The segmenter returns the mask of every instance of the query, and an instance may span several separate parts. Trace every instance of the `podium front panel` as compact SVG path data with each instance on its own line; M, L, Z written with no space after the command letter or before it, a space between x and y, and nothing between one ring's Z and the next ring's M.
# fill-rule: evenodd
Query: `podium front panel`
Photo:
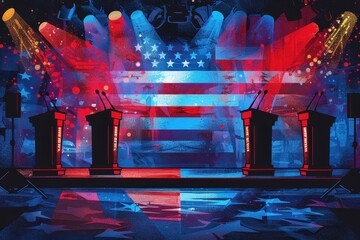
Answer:
M298 119L301 123L301 128L303 148L303 167L300 169L301 175L331 175L332 169L329 164L330 152L330 129L332 125L335 120L335 117L321 113L313 111L307 111L298 113Z
M245 147L245 155L246 161L245 166L243 169L243 173L246 175L272 175L274 171L272 164L272 127L277 119L277 115L265 112L260 111L255 109L249 109L251 110L242 111L241 115L243 122L244 129Z
M61 168L62 145L64 120L66 119L66 114L62 112L51 111L45 113L34 116L29 118L30 121L35 128L35 168L54 168L58 169Z
M96 113L86 116L86 118L92 128L92 168L114 168L118 167L118 143L119 137L120 121L122 118L122 113L118 111L110 110L104 110L104 111Z

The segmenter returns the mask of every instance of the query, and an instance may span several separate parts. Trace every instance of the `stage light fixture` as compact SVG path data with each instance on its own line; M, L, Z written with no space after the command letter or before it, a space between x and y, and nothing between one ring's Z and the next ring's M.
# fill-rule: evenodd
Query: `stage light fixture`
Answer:
M133 25L134 30L137 40L137 42L141 44L145 41L144 39L148 38L152 43L157 44L163 44L163 42L156 31L153 25L151 25L141 10L137 10L132 13L130 17Z
M210 17L207 21L201 28L194 37L191 42L191 46L195 48L198 48L201 54L205 54L210 51L214 50L216 45L219 38L222 25L224 18L223 14L217 11L213 11Z
M108 47L108 34L106 29L105 29L94 15L88 15L83 20L85 32L85 39L95 46L106 51Z
M13 8L11 8L6 11L5 12L2 17L2 20L5 22L9 21L15 14L15 9Z

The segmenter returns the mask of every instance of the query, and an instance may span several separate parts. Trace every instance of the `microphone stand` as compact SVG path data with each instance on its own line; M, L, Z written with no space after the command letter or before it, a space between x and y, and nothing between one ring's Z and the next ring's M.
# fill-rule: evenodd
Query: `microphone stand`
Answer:
M261 94L261 92L263 91L259 90L256 96L252 102L248 109L252 109L251 108L260 94Z
M110 101L106 95L107 94L103 91L102 90L102 95L104 95L107 101L110 105L113 110L117 110L115 108Z
M95 92L99 97L103 105L105 111L107 109L105 104L100 95L99 89L98 91L96 88Z
M268 90L265 90L263 95L257 107L257 110L259 110L259 108L265 96L268 92Z

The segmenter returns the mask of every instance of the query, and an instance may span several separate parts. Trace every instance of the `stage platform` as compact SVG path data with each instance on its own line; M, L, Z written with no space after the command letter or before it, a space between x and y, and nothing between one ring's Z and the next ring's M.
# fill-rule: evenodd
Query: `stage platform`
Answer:
M275 169L275 176L246 176L242 174L241 169L191 169L169 168L126 168L122 169L121 175L89 175L89 168L67 168L64 176L32 176L32 169L19 169L20 172L34 183L37 187L56 188L91 188L95 187L100 188L194 188L290 188L326 188L330 187L349 171L348 169L335 169L332 176L328 177L320 177L300 176L299 169Z

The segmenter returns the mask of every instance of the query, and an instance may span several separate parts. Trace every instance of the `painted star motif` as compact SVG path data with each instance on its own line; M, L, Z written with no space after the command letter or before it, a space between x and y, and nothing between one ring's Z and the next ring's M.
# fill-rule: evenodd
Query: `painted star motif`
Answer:
M144 44L148 43L150 39L147 37L145 37L143 41Z
M189 65L190 61L189 63L186 59L183 63L182 61L183 67L189 67Z
M144 54L145 59L150 59L150 55L152 54L146 51Z
M143 210L135 203L131 203L121 202L121 204L122 206L111 208L110 210L114 211L127 212L140 212Z
M24 87L23 90L22 88L20 92L23 97L28 98L28 94L29 96L30 92L26 91Z
M166 54L162 51L159 55L160 57L160 59L165 59Z
M189 51L189 47L187 43L184 45L184 51Z
M193 52L190 54L191 58L192 59L196 59L197 54L194 52Z
M296 215L316 215L321 216L325 214L323 214L318 212L312 211L310 207L298 209L289 207L289 208L281 210L279 210L279 212L286 213L290 213L295 216Z
M46 234L50 234L54 232L63 231L68 231L68 229L64 228L64 225L50 225L42 223L41 224L33 227L27 228L30 229L41 230L45 232Z
M136 45L135 46L136 51L140 51L141 53L141 49L142 47L139 43Z
M154 44L151 46L152 50L153 51L157 51L158 50L158 46L155 44Z
M209 51L206 55L207 59L210 59L211 57L212 56L210 52Z
M174 62L170 59L167 63L168 67L173 67Z
M27 79L25 80L30 80L31 76L32 75L28 75L25 71L24 73L19 73L19 75L20 75L22 80Z
M263 210L255 211L256 212L250 211L243 211L242 210L243 214L239 214L235 216L238 217L245 217L252 218L260 220L264 219L262 218L264 217L279 216L283 214L281 214L270 212L266 212L266 211L262 209Z
M173 49L173 45L171 44L170 43L167 47L168 51L172 51Z
M279 204L288 203L290 202L280 200L279 198L273 198L269 199L263 198L257 198L259 199L254 201L257 202L263 202L267 205L265 206L269 206L271 204Z
M199 68L200 67L204 67L204 63L206 63L201 60L197 62Z
M158 61L157 62L155 58L152 63L151 61L152 65L152 67L158 67L159 62Z
M50 218L42 214L41 211L36 211L34 212L27 212L22 214L21 216L28 222L35 222L37 218L50 219Z
M112 229L106 229L105 231L95 236L95 238L111 238L122 239L124 238L129 239L133 239L130 237L126 236L126 234L129 234L134 232L128 231L115 231Z
M180 59L182 54L181 55L178 51L175 55L175 59Z

